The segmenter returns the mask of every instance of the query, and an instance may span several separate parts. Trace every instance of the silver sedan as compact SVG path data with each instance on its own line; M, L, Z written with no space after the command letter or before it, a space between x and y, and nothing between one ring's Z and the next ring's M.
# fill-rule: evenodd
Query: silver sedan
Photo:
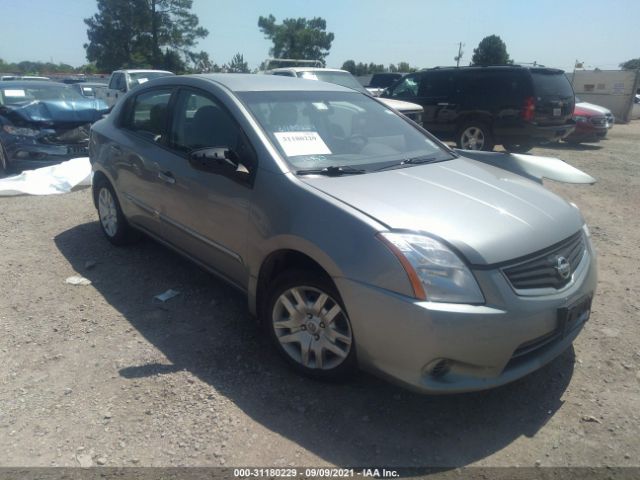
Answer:
M449 149L416 124L370 96L332 84L262 75L225 74L165 77L147 82L127 95L108 117L92 127L90 153L94 174L94 199L105 236L115 246L133 242L144 232L247 293L249 311L259 319L285 360L304 374L322 378L345 377L361 367L423 392L438 393L477 390L503 385L541 367L569 347L588 318L596 284L596 263L588 229L578 209L539 185L543 175L576 182L593 179L571 167L496 153L479 155Z

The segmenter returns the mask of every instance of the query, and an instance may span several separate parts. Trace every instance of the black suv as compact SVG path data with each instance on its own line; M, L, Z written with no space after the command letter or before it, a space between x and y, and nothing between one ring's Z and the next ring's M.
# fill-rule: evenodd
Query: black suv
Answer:
M575 123L572 119L575 102L574 90L562 70L546 68L530 68L519 66L474 67L441 67L424 70L407 75L383 93L383 97L401 99L422 105L424 109L423 124L425 128L443 140L454 140L459 148L474 150L492 150L495 144L501 144L508 150L518 152L527 151L535 145L560 140L573 132Z

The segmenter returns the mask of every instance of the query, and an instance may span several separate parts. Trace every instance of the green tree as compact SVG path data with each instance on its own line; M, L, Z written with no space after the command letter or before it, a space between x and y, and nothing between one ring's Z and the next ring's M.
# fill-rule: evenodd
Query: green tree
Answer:
M249 73L250 71L249 66L248 68L248 63L244 61L243 55L239 53L236 53L230 62L227 67L227 71L230 73Z
M89 42L84 45L88 60L95 63L98 69L108 71L124 67L140 67L147 66L183 71L186 67L185 62L192 60L194 53L192 49L199 39L208 36L208 31L200 26L197 16L191 12L193 0L97 0L98 13L85 20Z
M477 48L474 50L471 62L472 65L503 65L512 63L507 52L506 45L498 35L491 35L482 39Z
M635 58L622 63L619 66L624 70L639 70L640 68L640 58Z
M355 75L356 73L356 63L352 60L348 60L343 63L343 64L341 68L343 70L349 71L351 74Z
M267 17L259 16L258 27L265 37L273 42L273 46L270 50L270 55L277 58L286 58L316 60L324 61L329 52L334 36L332 32L326 32L326 21L318 16L310 20L305 18L285 18L281 24L276 24L276 19L272 14Z

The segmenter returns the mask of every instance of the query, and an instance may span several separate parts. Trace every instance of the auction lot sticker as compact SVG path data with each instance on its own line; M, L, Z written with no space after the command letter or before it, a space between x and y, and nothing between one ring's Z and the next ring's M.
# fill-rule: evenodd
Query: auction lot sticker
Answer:
M332 153L320 136L317 132L310 131L308 132L275 132L274 134L288 158L290 157L305 155L320 155Z

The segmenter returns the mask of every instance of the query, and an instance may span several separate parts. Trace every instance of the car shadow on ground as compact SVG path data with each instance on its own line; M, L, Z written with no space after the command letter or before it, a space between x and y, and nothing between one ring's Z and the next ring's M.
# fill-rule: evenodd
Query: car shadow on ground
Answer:
M604 147L598 143L577 143L561 142L557 142L552 144L544 145L537 146L536 148L546 150L562 150L585 151L595 151L600 150Z
M172 363L131 365L117 371L123 378L132 379L187 370L231 400L252 419L277 434L289 439L328 462L342 466L370 465L451 467L464 466L493 454L522 436L530 437L540 430L562 405L562 396L573 374L574 352L570 349L549 365L521 380L493 391L451 396L426 396L413 393L364 373L344 384L327 384L303 378L292 372L277 355L247 312L245 296L171 251L150 240L125 248L112 247L104 238L96 222L79 225L56 236L54 242L76 271L93 281L91 286ZM169 288L179 290L181 294L163 304L152 297ZM85 262L95 262L95 266L87 270Z

